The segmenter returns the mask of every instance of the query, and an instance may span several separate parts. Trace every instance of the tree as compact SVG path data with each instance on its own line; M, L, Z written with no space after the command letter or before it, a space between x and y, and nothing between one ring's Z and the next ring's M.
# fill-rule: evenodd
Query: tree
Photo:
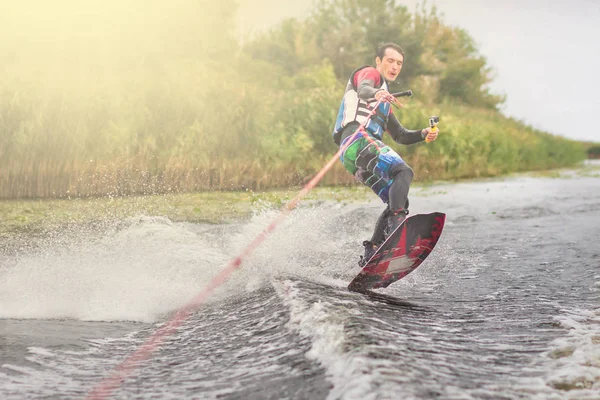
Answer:
M424 81L429 88L422 95L430 101L441 101L445 98L466 104L495 109L504 101L504 97L490 93L488 86L492 79L492 71L484 57L480 55L471 37L462 29L445 26L435 7L428 8L424 5L413 13L393 0L321 0L306 21L287 20L272 30L258 37L247 46L246 51L254 57L280 66L289 74L297 73L328 59L339 81L346 82L351 72L359 66L367 64L374 65L375 50L381 42L396 42L403 48L405 55L403 71L398 80L391 85L392 90L409 88L413 86L423 89ZM415 94L419 97L418 89Z

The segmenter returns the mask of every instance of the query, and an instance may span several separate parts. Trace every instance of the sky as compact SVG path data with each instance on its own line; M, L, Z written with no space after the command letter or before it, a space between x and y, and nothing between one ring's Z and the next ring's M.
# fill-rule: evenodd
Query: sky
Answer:
M507 99L501 110L504 114L520 120L538 129L573 139L600 142L600 132L596 127L595 117L600 114L600 95L594 92L600 89L600 0L428 0L427 6L436 5L446 24L465 29L474 39L481 54L486 57L494 72L494 81L490 86L493 92L506 95ZM305 17L312 7L313 0L297 0L289 3L279 0L240 0L240 30L245 33L256 31L273 25L286 17ZM418 1L406 0L397 2L414 10Z

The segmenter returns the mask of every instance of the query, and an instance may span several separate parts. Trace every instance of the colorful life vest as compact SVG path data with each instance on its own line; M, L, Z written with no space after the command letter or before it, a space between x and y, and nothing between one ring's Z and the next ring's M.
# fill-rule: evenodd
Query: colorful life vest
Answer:
M352 122L364 123L367 119L377 101L374 97L366 101L359 98L357 88L354 84L354 76L361 70L370 66L363 66L354 71L351 75L339 110L333 134L334 140L343 127ZM376 112L368 121L365 126L366 130L380 140L387 127L388 118L390 113L390 103L381 103ZM388 91L388 87L387 83L383 77L381 77L381 82L377 89L382 89Z

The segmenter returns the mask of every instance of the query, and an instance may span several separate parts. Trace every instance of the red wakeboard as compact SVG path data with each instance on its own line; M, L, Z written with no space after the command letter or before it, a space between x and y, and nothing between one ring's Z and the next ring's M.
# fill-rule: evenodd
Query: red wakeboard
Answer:
M443 230L446 214L435 212L428 214L416 214L407 218L386 240L349 285L348 289L352 291L363 292L367 290L387 287L392 283L404 277L416 269L426 258L434 248Z

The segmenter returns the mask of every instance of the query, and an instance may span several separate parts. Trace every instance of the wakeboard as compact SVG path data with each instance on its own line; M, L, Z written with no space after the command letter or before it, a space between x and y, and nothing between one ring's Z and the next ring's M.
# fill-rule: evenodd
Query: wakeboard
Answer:
M361 271L348 286L349 291L364 292L371 289L384 288L404 277L416 269L429 255L437 243L443 229L446 215L438 212L427 214L416 214L407 218L386 240L377 250Z

